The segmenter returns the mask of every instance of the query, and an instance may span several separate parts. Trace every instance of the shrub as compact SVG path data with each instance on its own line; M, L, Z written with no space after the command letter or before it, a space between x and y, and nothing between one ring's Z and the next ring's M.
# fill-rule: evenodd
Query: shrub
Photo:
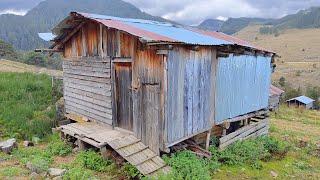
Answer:
M75 161L80 167L85 168L99 172L106 172L108 168L108 166L112 164L112 161L110 160L104 160L102 157L102 156L91 150L87 151L83 151L78 154Z
M46 149L46 152L51 155L54 156L65 156L71 153L72 153L72 147L69 145L61 141L56 142L50 143Z
M96 179L91 171L85 169L80 167L75 167L68 169L68 171L63 175L63 179L66 180L81 180Z
M137 168L129 163L125 163L123 167L122 168L123 171L128 179L132 179L137 178L141 179L142 177L142 173L141 175Z
M261 168L260 160L268 161L274 158L283 158L288 152L289 148L287 144L272 137L265 136L261 137L244 141L239 141L230 146L226 149L220 152L215 146L211 146L209 150L212 154L212 159L210 163L212 163L213 167L220 165L218 164L214 165L214 162L219 162L223 164L230 165L239 165L248 164L254 168Z
M170 179L174 178L175 179L181 179L179 180L188 179L186 180L195 179L203 180L207 179L211 179L209 169L207 165L208 163L207 161L202 159L198 159L196 155L189 151L182 151L184 152L179 152L175 154L174 154L170 157L166 157L164 158L168 165L172 167L173 168L171 172L166 178ZM160 177L164 179L166 179L164 177Z

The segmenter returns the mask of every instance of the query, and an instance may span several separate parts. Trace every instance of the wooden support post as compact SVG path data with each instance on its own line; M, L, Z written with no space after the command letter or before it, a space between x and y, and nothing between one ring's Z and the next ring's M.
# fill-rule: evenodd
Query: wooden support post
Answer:
M206 141L206 148L205 146L206 150L209 150L210 143L211 133L211 129L207 132Z
M101 148L100 147L100 151L103 158L104 159L106 160L109 159L110 156L109 156L106 146L105 146Z
M79 150L86 150L86 146L85 142L81 141L83 140L77 139L77 144L79 148Z

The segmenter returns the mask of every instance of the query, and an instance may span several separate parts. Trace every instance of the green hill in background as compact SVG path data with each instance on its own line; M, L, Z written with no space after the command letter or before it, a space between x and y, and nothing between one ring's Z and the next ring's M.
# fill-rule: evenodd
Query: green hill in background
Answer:
M139 9L131 4L120 0L67 0L47 0L42 2L37 6L29 11L25 16L9 15L0 15L0 39L12 44L15 48L23 50L30 50L41 47L47 46L48 44L40 39L37 34L39 32L48 32L60 21L64 18L72 11L76 11L103 14L113 16L132 18L149 19L149 20L166 21L162 18L153 16L143 12Z

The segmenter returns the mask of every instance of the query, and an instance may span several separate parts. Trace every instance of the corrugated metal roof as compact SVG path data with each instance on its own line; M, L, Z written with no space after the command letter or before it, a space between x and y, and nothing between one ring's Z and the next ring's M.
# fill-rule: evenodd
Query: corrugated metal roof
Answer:
M52 33L38 33L38 36L45 41L50 41L55 40L53 39L57 36Z
M275 86L271 85L270 88L270 96L274 96L275 95L279 96L285 92L279 88Z
M185 28L172 25L172 24L160 22L144 20L136 19L128 19L101 15L82 13L78 13L86 17L95 20L109 27L111 27L125 31L131 34L135 35L148 41L149 42L159 42L163 41L168 42L179 42L187 44L206 45L229 45L233 44L224 40L209 36L189 30Z
M315 100L312 99L308 97L304 96L301 96L287 100L288 101L296 100L302 103L307 104L314 102Z
M171 24L166 22L160 22L148 20L135 19L114 17L96 14L91 14L85 13L75 12L71 14L79 15L86 18L96 21L103 24L108 27L117 29L121 30L150 42L156 42L179 43L197 45L239 45L260 50L268 52L272 52L254 46L248 42L239 39L219 32L213 32L201 30L189 27L185 27ZM53 32L59 36L55 39L57 40L61 38L63 29L67 26L67 22L70 20L71 16L69 16L58 25L54 28Z

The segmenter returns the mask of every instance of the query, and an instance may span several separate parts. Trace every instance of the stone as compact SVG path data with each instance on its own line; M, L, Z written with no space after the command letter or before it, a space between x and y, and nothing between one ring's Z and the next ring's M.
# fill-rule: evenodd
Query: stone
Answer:
M35 180L37 179L41 179L41 177L38 173L34 172L33 171L30 175L30 179Z
M32 172L38 173L39 174L43 172L43 170L38 167L34 165L30 162L27 162L26 167L28 169Z
M278 174L276 172L272 171L270 171L270 173L273 178L277 178L278 176Z
M34 146L34 143L29 141L24 141L23 143L24 147L27 147Z
M74 153L75 153L79 152L79 148L77 147L76 147L71 151Z
M63 96L62 98L61 98L57 101L55 105L56 105L56 118L57 122L63 121L66 120L65 115L66 111L65 113L65 104Z
M10 154L11 153L13 149L18 147L17 144L16 139L12 138L14 139L9 139L5 141L1 142L0 143L0 150L5 153L8 154Z
M34 144L38 144L40 142L40 138L36 137L32 137L32 141Z
M52 180L62 180L63 179L62 176L59 176L52 178Z
M48 172L51 177L61 176L65 174L64 173L66 172L66 169L51 168L49 168Z

